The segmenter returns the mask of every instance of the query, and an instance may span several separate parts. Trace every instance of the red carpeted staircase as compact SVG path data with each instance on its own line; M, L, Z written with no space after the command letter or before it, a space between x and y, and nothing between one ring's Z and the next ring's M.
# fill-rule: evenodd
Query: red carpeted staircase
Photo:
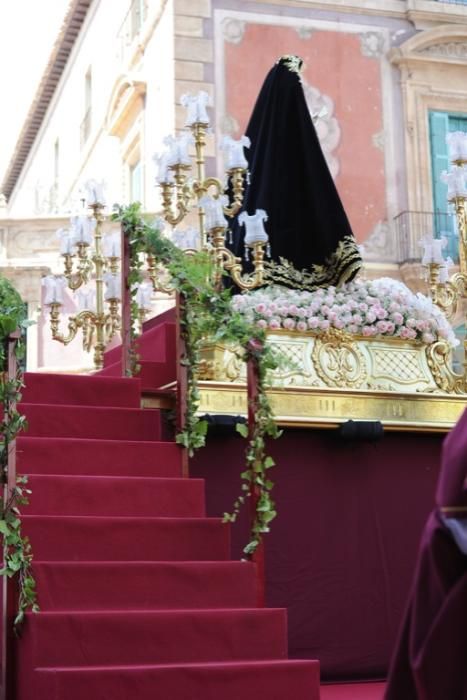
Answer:
M229 528L218 519L205 517L203 480L181 478L180 448L165 440L159 410L139 409L141 380L116 378L116 359L101 376L91 377L27 374L21 407L29 422L28 432L18 439L18 472L30 475L31 505L23 509L24 529L32 544L41 613L27 615L23 636L18 643L18 700L257 700L319 700L319 662L288 660L285 610L257 608L254 564L229 560ZM167 331L154 326L151 341L156 349L142 374L147 387L158 388L169 378L174 360Z

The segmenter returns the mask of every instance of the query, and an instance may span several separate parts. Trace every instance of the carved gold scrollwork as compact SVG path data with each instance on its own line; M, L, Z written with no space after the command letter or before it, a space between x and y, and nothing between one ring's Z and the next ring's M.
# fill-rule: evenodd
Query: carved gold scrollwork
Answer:
M367 372L365 361L363 356L349 334L333 329L331 329L317 338L312 353L312 357L316 373L327 386L353 388L360 386L366 378Z
M456 373L452 370L451 359L451 347L444 341L439 341L428 346L426 350L427 361L432 373L434 380L439 388L447 393L464 394L467 390L467 384L466 377Z

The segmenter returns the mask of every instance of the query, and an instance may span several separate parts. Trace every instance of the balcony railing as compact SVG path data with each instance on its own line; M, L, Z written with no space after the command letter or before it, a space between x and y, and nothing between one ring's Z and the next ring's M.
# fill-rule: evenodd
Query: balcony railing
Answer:
M394 218L394 232L399 245L399 249L401 253L401 261L406 262L420 260L422 253L420 242L425 236L444 237L448 240L445 251L446 255L451 257L455 263L458 259L458 238L455 214L441 212L403 211Z

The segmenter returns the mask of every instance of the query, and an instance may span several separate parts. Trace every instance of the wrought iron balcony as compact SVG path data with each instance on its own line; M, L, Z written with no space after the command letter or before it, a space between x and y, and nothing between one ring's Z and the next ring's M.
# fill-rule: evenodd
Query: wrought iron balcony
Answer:
M407 262L420 260L422 253L420 242L426 235L438 238L443 237L447 238L446 255L451 257L454 262L458 262L458 236L455 215L447 212L402 211L394 219L394 232L399 246L401 261Z

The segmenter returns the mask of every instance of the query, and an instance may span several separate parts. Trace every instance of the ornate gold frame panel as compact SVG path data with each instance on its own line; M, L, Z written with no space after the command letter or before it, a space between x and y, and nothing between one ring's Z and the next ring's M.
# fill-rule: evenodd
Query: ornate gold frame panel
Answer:
M284 426L333 428L348 420L371 421L381 421L387 430L426 432L446 432L451 429L460 416L466 404L463 397L446 395L396 394L392 392L358 391L347 389L333 389L289 387L285 388L271 387L268 392L278 423ZM244 416L247 412L247 393L245 384L201 381L199 413L240 415Z
M396 338L362 338L340 331L332 330L321 334L275 331L268 334L268 339L282 360L278 369L271 373L269 394L278 422L283 425L332 427L350 419L381 421L388 430L447 431L454 425L466 404L467 395L453 379L454 375L450 369L450 349L443 341L427 346L415 341L406 341ZM235 348L206 343L199 374L201 399L200 413L247 414L246 383L246 368Z
M427 346L418 342L402 340L398 338L365 338L333 329L318 334L287 331L271 331L268 335L268 340L276 350L281 366L271 374L271 386L286 387L313 387L423 393L450 392L447 383L441 379L441 367L436 367L436 361L427 350ZM233 347L228 347L206 343L200 373L200 379L237 383L246 381L246 368ZM438 362L445 362L450 349L445 345L445 355Z

